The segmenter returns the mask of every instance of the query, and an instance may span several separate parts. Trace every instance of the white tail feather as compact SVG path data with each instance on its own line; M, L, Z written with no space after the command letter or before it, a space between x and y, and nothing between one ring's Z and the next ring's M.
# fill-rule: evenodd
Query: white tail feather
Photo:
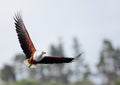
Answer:
M32 68L36 68L38 67L34 64L30 64L28 61L28 59L27 59L23 61L25 62L24 63L27 67Z

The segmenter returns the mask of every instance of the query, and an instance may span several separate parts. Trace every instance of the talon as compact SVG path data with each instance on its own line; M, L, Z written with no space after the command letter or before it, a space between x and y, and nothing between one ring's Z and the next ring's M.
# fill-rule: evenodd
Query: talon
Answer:
M31 63L28 67L30 68L32 64Z

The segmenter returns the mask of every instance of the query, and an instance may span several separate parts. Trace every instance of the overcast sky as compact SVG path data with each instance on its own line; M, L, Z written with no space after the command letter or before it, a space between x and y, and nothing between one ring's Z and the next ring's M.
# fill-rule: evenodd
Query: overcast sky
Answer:
M96 63L97 63L99 57L99 53L102 47L102 43L103 39L107 39L111 40L113 44L116 48L120 46L120 0L0 0L0 52L0 67L7 62L11 63L13 61L11 61L13 57L16 53L22 52L22 51L19 45L15 30L13 16L19 11L20 11L23 17L24 22L35 46L37 49L46 51L48 54L49 50L49 45L52 43L58 44L58 37L61 37L65 47L66 55L69 56L73 56L73 53L71 49L72 47L72 39L75 35L79 40L81 46L85 53L85 56L90 65L92 66Z

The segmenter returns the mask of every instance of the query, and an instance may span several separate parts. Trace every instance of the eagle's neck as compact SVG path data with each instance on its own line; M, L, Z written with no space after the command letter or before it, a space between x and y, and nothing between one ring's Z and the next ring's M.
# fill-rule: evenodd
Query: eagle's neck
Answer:
M33 60L38 61L42 60L44 58L43 54L39 51L35 51L35 52L33 56Z

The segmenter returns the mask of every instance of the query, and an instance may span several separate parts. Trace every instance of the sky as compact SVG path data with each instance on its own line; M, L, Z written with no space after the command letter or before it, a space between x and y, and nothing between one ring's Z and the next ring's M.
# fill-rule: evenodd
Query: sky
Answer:
M84 52L84 56L88 64L93 68L95 67L95 64L97 64L99 60L99 55L102 48L102 44L104 39L109 39L112 43L115 48L116 48L120 47L120 38L119 40L120 32L120 1L118 0L0 0L0 40L0 67L2 67L5 63L9 63L8 64L12 62L14 56L18 53L22 53L17 37L14 24L14 20L13 18L15 15L15 13L19 12L22 14L23 20L26 26L32 40L36 48L36 49L46 51L48 55L49 53L49 47L52 43L56 44L60 43L59 42L58 38L61 37L65 47L66 56L73 56L73 53L72 48L73 43L72 41L73 37L77 37L80 43L81 47Z

